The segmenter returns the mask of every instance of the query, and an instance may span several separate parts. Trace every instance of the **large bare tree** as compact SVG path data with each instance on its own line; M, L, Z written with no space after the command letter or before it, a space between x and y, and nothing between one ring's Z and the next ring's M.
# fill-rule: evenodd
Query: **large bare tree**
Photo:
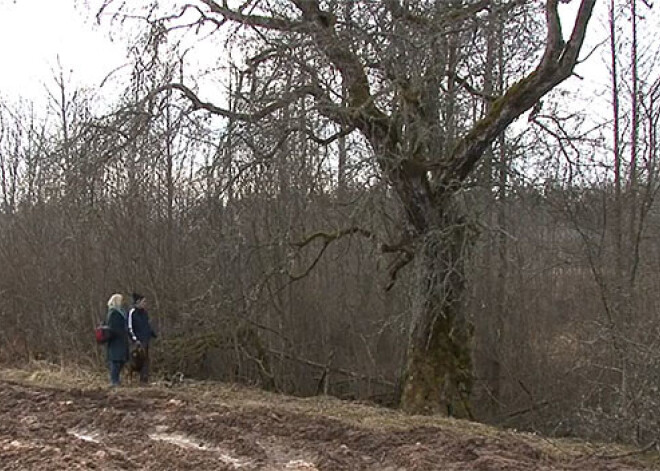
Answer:
M230 42L247 56L241 80L232 89L243 105L229 110L208 100L187 83L171 83L155 91L178 90L197 108L242 123L252 136L262 123L287 115L280 144L293 132L325 145L355 132L369 143L374 170L397 194L406 215L401 225L401 239L383 245L385 250L401 252L399 267L412 260L416 291L413 300L407 362L402 380L401 407L411 413L444 412L470 416L469 397L472 383L471 328L461 304L465 285L463 263L471 232L457 198L485 151L515 119L535 106L542 97L573 74L596 0L581 0L570 35L564 36L558 8L559 0L549 0L539 8L535 2L451 0L356 2L349 0L293 0L273 2L257 0L242 2L195 0L159 23L180 28L183 22L204 28L207 24L232 36ZM484 91L482 54L486 51L484 20L494 8L501 15L519 15L514 21L533 21L541 11L545 16L546 38L538 43L539 63L519 76L519 80L496 97ZM483 100L485 113L478 119L471 117L460 104L470 100ZM291 120L297 114L311 118ZM356 233L353 227L343 233Z

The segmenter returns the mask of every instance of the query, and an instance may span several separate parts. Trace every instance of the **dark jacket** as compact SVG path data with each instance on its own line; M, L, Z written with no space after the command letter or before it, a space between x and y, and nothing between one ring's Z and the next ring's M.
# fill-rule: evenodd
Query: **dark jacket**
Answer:
M124 362L128 361L128 337L127 322L125 313L120 310L112 307L108 312L107 322L111 332L110 340L107 343L107 359L110 361L117 361Z
M148 314L146 309L136 308L138 307L132 307L129 312L128 319L128 324L129 336L134 342L139 341L143 344L148 344L152 338L156 338L157 336L150 323Z

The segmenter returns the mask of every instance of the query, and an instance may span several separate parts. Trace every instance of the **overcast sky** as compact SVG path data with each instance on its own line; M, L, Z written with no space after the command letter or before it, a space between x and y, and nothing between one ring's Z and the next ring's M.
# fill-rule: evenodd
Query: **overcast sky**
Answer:
M108 73L126 61L126 56L122 45L111 42L106 31L95 28L94 22L88 19L89 13L82 7L78 9L74 8L75 0L0 0L0 96L14 98L19 95L33 100L45 96L45 86L53 87L53 70L58 70L57 61L58 54L64 71L70 74L67 78L76 85L98 86Z
M84 6L84 0L0 0L0 83L0 97L13 98L21 96L38 102L46 96L45 87L54 87L53 72L57 70L58 55L64 71L69 74L66 79L73 86L83 85L97 88L109 72L126 62L125 45L109 40L108 33L109 21L98 27L89 11ZM601 89L607 79L607 72L599 53L578 67L577 72L585 78L581 81L572 80L566 85L579 88L583 91ZM608 32L603 22L607 2L597 3L598 13L591 25L588 37L591 45L604 41ZM570 34L574 12L580 3L576 0L567 5L562 5L561 10L564 14L565 33ZM656 12L645 11L650 17L644 23L658 25ZM140 3L145 0L133 0Z

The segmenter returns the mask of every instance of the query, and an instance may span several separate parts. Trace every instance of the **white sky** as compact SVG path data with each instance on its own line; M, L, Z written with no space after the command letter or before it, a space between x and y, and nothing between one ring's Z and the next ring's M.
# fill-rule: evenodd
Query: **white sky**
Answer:
M109 72L127 61L123 45L111 42L106 31L97 28L83 7L75 8L75 0L0 0L0 97L15 98L19 96L37 101L46 96L45 87L54 88L54 72L58 70L57 60L59 56L65 75L72 85L98 86Z
M46 98L46 87L54 88L54 74L58 68L57 61L59 56L66 78L73 88L84 86L96 88L110 72L127 61L123 43L111 41L108 36L109 21L104 22L101 27L97 26L91 13L84 5L88 0L0 0L0 97L13 99L21 97L38 102ZM571 88L579 88L581 93L601 89L608 76L600 53L590 58L587 63L579 65L576 70L585 79L581 81L573 79L566 84ZM607 32L603 20L607 2L599 1L588 35L587 47L605 40ZM562 5L566 34L570 34L574 13L580 2L574 1L567 5ZM651 30L660 30L655 12L650 12ZM138 3L145 0L131 0Z

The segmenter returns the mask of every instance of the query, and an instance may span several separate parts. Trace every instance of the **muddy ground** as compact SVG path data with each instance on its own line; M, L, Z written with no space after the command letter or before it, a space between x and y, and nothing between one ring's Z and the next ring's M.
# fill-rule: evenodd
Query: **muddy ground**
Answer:
M643 462L635 452L627 456L620 452L608 456L590 447L573 447L537 437L496 430L484 426L446 419L412 418L390 411L328 399L301 400L224 386L126 387L111 390L105 387L46 386L38 382L0 379L0 470L73 470L77 469L128 470L399 470L624 470L651 469L648 455Z

